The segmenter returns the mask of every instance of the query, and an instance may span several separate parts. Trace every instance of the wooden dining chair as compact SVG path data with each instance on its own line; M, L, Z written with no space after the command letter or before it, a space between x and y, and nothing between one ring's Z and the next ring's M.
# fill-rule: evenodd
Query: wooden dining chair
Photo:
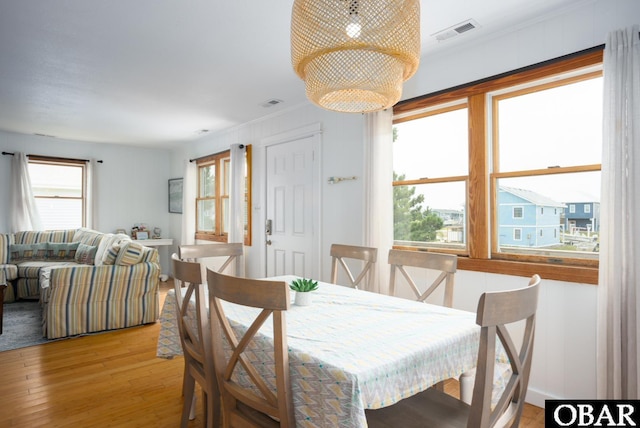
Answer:
M241 278L224 275L207 269L207 278L209 293L210 321L212 332L215 366L222 405L224 427L295 427L289 369L286 324L286 312L290 306L290 291L286 282ZM275 389L270 386L272 382L264 376L248 355L252 353L251 345L259 333L259 329L270 317L272 318L273 328L273 360L275 376ZM249 307L262 309L248 329L242 334L236 333L228 322L223 305L223 301ZM229 352L225 352L225 340L230 346ZM247 384L238 382L239 378L245 379Z
M203 392L205 415L205 427L219 426L220 418L219 395L215 375L209 318L207 314L206 300L202 278L201 267L199 263L181 261L175 252L172 256L172 262L177 310L177 320L184 358L184 366L183 393L184 399L181 420L181 427L186 428L193 417L193 407L196 381L200 386ZM195 323L189 321L189 303L194 296L196 314Z
M244 248L243 243L220 243L218 244L207 244L185 245L180 245L178 255L181 260L194 261L199 261L204 258L227 257L217 270L219 272L223 272L234 262L234 276L243 276L243 270L241 264L244 253Z
M358 288L365 278L364 284L366 289L370 289L373 284L375 277L374 267L377 260L377 249L378 248L337 244L332 244L330 251L330 255L332 258L331 283L337 284L338 270L338 265L342 266L349 279L351 287ZM360 272L356 278L345 260L358 260L364 263Z
M366 410L368 426L372 428L421 427L452 427L485 428L499 426L518 427L522 413L530 373L535 332L535 325L540 279L539 275L534 275L530 286L520 289L498 292L487 292L481 295L478 305L476 322L481 328L475 381L470 405L433 387L390 406L375 410ZM512 373L496 404L492 406L492 398L497 338L501 342L508 358ZM505 325L526 320L523 340L519 349L514 343Z
M397 275L398 271L405 279L415 295L417 301L425 301L443 282L445 287L444 291L443 306L452 307L453 303L454 283L454 278L457 268L457 256L455 255L428 252L399 250L391 249L388 255L388 262L390 266L390 295L394 296L396 292ZM437 278L427 287L425 291L421 291L414 279L407 271L404 267L411 267L440 272Z

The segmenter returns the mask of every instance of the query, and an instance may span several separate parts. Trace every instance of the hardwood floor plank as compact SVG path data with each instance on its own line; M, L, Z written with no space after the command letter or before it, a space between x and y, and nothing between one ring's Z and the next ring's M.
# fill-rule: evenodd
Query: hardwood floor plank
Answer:
M64 427L173 428L179 426L182 404L181 390L184 362L182 358L168 360L155 357L160 324L145 326L52 342L32 347L0 352L1 381L0 386L1 407L0 416L0 428ZM532 428L544 427L544 410L527 405L521 427ZM189 427L200 427L204 424L201 394L199 387L195 421L190 422ZM161 304L168 289L172 287L172 282L165 282L161 288ZM457 384L449 384L445 387L457 391Z

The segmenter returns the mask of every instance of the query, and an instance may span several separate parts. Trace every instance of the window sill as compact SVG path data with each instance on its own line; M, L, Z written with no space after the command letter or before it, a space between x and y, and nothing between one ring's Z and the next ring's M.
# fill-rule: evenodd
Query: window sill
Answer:
M518 276L529 277L536 273L543 279L598 285L598 268L579 266L561 266L542 263L526 262L519 262L503 260L472 259L462 256L458 256L458 269L465 270Z

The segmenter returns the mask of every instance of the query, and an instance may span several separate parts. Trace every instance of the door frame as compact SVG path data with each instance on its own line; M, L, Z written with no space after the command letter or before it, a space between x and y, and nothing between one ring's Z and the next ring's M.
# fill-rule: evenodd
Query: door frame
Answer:
M259 143L262 154L262 169L260 189L261 193L261 209L260 222L257 229L260 237L260 270L265 277L267 273L267 254L265 234L265 224L267 217L267 157L266 153L268 147L289 142L303 138L311 137L314 154L314 160L312 174L313 197L312 204L312 227L318 238L313 246L315 264L317 268L315 275L319 278L323 271L321 250L323 241L322 236L322 210L321 173L322 167L321 138L322 130L321 123L317 122L309 125L280 133L260 139Z

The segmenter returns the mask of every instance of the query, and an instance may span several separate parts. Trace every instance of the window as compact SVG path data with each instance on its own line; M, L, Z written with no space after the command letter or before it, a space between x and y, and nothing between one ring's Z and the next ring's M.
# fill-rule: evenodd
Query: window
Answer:
M589 204L584 204L583 210L584 208L584 213L590 213L591 211L590 207L591 208Z
M220 153L202 158L197 160L198 168L198 185L196 201L196 239L223 242L227 242L229 227L229 196L230 174L230 151L228 150ZM251 245L251 218L250 214L251 192L251 146L247 144L245 153L246 159L245 165L246 169L245 181L246 185L245 194L245 245Z
M86 162L81 160L68 160L35 156L29 156L29 173L34 197L41 219L43 230L75 229L85 226L86 195L85 191L86 175Z
M417 246L434 246L439 248L466 249L466 225L465 212L468 170L468 111L465 102L458 102L420 112L415 116L397 121L394 130L394 239L397 244Z
M522 239L522 229L518 228L514 228L513 231L513 239L516 241L521 241Z
M458 254L460 269L517 274L525 276L537 273L551 279L597 284L599 218L576 213L574 201L579 200L586 206L599 204L602 133L602 49L594 49L567 58L551 61L516 72L400 103L394 107L393 181L394 193L394 247L410 249L426 248L431 250Z
M523 212L523 207L514 207L513 210L513 216L511 216L515 219L520 219L524 217Z

